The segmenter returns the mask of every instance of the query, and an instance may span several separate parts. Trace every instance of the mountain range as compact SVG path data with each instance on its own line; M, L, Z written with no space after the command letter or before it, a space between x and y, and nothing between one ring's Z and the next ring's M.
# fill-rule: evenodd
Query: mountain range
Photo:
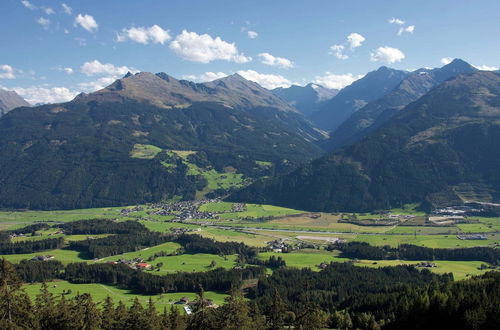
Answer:
M382 66L378 70L370 72L360 79L345 87L333 98L321 105L321 107L310 115L309 119L319 128L333 132L340 125L354 113L368 103L381 97L393 90L402 80L408 76L409 72L400 70L397 70Z
M0 118L0 207L45 209L93 207L147 202L173 198L193 198L217 189L213 178L240 180L232 188L262 176L287 171L301 163L319 156L322 150L313 143L324 137L323 132L314 128L297 110L264 88L237 75L202 84L179 80L163 73L155 74L144 72L133 75L128 74L102 90L89 94L80 94L72 102L17 109ZM227 185L217 190L228 190Z
M441 68L429 69L419 69L409 74L391 91L379 98L369 103L354 113L345 121L331 134L330 138L322 143L326 150L330 151L358 140L369 133L374 131L381 126L400 110L401 110L407 105L425 94L430 90L447 80L460 74L474 72L478 70L461 59L456 59Z
M326 102L334 97L338 94L339 90L335 89L330 89L314 83L310 83L304 86L293 85L287 88L281 87L271 90L271 92L287 102L290 105L296 108L306 117L319 110Z
M474 72L459 75L437 86L393 115L377 130L367 135L356 142L302 166L288 174L260 181L233 194L229 200L237 201L267 203L315 211L364 211L397 207L407 203L418 203L427 208L460 203L467 200L494 202L500 201L500 150L497 145L500 140L500 74L492 72Z
M23 106L29 106L31 105L27 102L20 96L14 91L8 91L0 88L0 117L7 113L9 111L15 108Z

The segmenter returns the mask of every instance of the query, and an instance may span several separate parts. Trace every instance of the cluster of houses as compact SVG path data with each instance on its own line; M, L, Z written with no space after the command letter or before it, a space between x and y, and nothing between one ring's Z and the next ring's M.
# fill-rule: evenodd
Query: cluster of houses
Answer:
M200 206L207 203L213 202L218 200L209 200L205 199L205 200L184 201L168 204L170 203L157 203L150 206L151 209L156 209L153 211L149 211L146 213L154 215L174 216L173 222L179 222L187 220L196 219L206 220L213 219L219 219L218 214L213 212L207 212L199 211Z
M177 235L185 234L185 233L197 231L201 231L201 228L191 229L193 228L170 228L170 232Z
M128 266L133 269L146 270L150 270L154 267L151 264L145 263L143 258L137 257L138 258L130 259L132 260L121 258L116 261L110 261L106 263L111 264L124 264Z
M416 267L434 268L438 267L437 266L435 263L431 262L423 261L425 262L421 262L417 264L416 263Z
M267 242L267 249L271 251L277 253L287 252L288 251L288 247L286 243L285 245L285 240L280 238L272 241Z
M127 216L131 213L142 211L144 210L143 207L139 206L136 206L132 208L126 208L122 209L120 213L121 213L122 216Z
M56 257L53 255L37 255L39 256L35 256L30 260L39 261L46 261L54 259Z
M246 211L246 204L244 203L234 203L232 207L231 213L232 212L242 212Z
M482 234L476 233L478 234L465 234L457 235L457 238L463 240L486 240L487 238L486 234Z
M213 300L204 298L202 301L194 301L190 302L188 297L183 297L176 302L174 304L184 305L183 308L188 315L192 314L192 306L196 304L199 305L203 305L204 307L213 308L218 308L218 305L213 302Z

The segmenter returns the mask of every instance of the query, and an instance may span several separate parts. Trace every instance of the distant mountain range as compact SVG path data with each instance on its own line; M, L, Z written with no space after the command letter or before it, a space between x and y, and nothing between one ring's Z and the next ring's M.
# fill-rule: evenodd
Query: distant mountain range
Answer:
M9 111L15 108L22 106L29 106L31 105L27 102L20 96L14 91L9 91L2 89L0 89L0 117L7 113Z
M322 143L326 150L333 150L337 148L356 141L379 128L400 110L410 103L427 93L431 89L447 80L460 74L474 72L478 70L461 59L456 59L441 68L431 69L419 69L407 75L394 89L383 96L369 103L354 113L333 132L330 138Z
M497 144L500 139L500 74L492 72L475 72L459 75L433 88L426 94L394 114L377 130L354 143L313 161L285 175L259 181L233 194L229 199L235 201L267 203L314 211L364 211L399 207L406 203L419 203L428 208L447 205L455 205L467 200L476 200L499 203L500 199L500 149ZM433 75L426 89L436 80L442 80L455 73L447 70L457 65L468 70L462 62L456 62L451 66L432 72L425 71L421 76ZM408 83L418 79L410 79Z
M377 70L370 72L360 79L354 82L350 85L342 89L335 97L321 105L320 109L310 114L309 119L316 125L322 129L333 131L354 113L370 102L379 98L390 92L405 78L409 75L410 72L392 69L384 66Z
M281 87L271 90L271 92L287 102L290 105L297 109L306 116L310 116L314 112L319 110L326 102L338 94L339 90L335 89L329 89L317 84L310 83L304 86L293 85L287 88Z
M143 72L134 75L128 74L102 90L89 94L80 94L71 102L19 109L6 114L0 121L0 207L45 209L93 207L148 202L172 198L189 198L228 188L211 181L215 176L227 180L232 177L242 179L239 185L261 176L287 171L301 163L319 156L322 150L313 143L325 136L315 128L294 108L264 88L237 75L231 76L203 84L197 84L176 79L163 73L155 74Z

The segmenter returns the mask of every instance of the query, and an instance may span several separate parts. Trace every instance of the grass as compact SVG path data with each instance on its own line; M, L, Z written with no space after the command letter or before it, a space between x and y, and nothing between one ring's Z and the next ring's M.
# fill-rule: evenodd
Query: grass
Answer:
M219 213L228 212L232 211L232 210L234 203L226 202L211 202L213 203L209 203L202 205L199 209L200 211L209 212Z
M245 233L236 231L211 228L206 227L202 229L202 231L196 233L206 237L212 238L217 241L226 242L231 241L242 242L250 246L259 247L265 247L267 242L273 239L262 235L256 234Z
M457 224L456 226L464 233L479 233L494 232L495 230L494 228L490 228L487 224L481 223L475 223L473 224Z
M279 256L284 259L288 267L303 268L310 268L316 271L320 270L317 266L322 262L347 262L351 259L338 257L337 253L320 250L301 250L300 252L284 253L276 253L272 252L262 253L258 257L264 260L272 256ZM453 273L454 279L459 280L464 279L469 276L479 275L484 273L489 270L483 270L477 269L485 262L473 261L440 261L433 261L437 267L428 269L438 274L449 273ZM390 260L359 260L353 264L357 266L374 267L379 267L415 264L422 262L420 261Z
M41 252L26 254L22 254L2 255L5 259L12 263L18 263L22 260L28 260L36 256L41 255L54 255L56 260L61 262L66 265L66 264L74 262L91 262L91 260L86 260L79 257L79 252L71 250L63 249L58 249L54 250L42 251Z
M227 269L233 268L236 264L236 255L222 256L211 254L204 254L201 253L197 254L186 254L175 256L159 257L150 263L155 266L159 263L164 263L160 271L150 271L151 274L161 275L178 272L202 272L221 267ZM212 261L215 261L216 265L212 268L209 267ZM115 261L120 256L115 256Z
M255 218L270 217L283 216L303 213L305 212L297 210L276 206L271 205L251 204L246 204L246 210L242 212L235 212L222 214L220 218L227 219Z
M455 227L446 227L424 226L405 226L399 225L394 228L389 230L388 233L401 234L412 234L417 233L417 235L422 234L456 234L460 231Z
M67 210L45 211L0 211L0 230L13 229L19 228L38 222L45 222L54 223L69 222L86 219L105 218L109 219L114 218L119 218L122 207L110 207L108 208L97 208L83 209Z
M153 145L139 144L135 144L131 152L130 153L130 157L134 158L143 159L153 159L156 155L162 151L162 149Z
M162 251L167 253L171 253L175 251L181 247L181 245L177 243L173 242L168 242L156 246L137 251L125 253L120 255L110 256L102 259L99 261L115 261L118 259L123 258L128 259L132 259L140 257L146 260L150 257L157 253Z
M154 302L157 308L161 311L165 306L169 306L183 297L188 297L190 301L195 300L197 296L196 293L188 292L167 293L154 296L134 294L131 291L108 285L96 284L73 284L66 281L58 281L48 283L48 290L58 296L71 289L71 293L66 295L66 297L73 297L78 293L82 294L87 293L91 294L94 300L98 302L105 300L108 296L112 298L114 302L122 301L129 307L132 303L136 296L144 306L148 303L150 296ZM227 294L210 291L206 291L205 295L207 299L212 299L216 304L221 305L224 303L224 299L229 296ZM25 284L23 287L29 296L33 298L40 293L41 284Z

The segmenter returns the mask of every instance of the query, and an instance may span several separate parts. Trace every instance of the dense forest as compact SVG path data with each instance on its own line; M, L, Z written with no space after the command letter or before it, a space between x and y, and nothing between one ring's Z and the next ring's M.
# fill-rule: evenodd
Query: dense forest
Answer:
M259 277L259 285L246 294L253 300L244 300L244 292L239 289L241 282L232 282L222 290L231 294L224 305L218 308L210 308L204 296L204 288L198 285L210 283L194 275L190 280L198 289L198 299L190 305L193 311L192 315L182 315L174 305L158 312L152 300L145 307L136 299L129 308L122 303L114 303L110 297L100 303L95 302L89 294L79 294L73 298L52 295L45 284L33 302L21 288L22 282L13 265L3 259L0 263L0 328L5 329L212 329L282 329L289 328L314 330L327 328L348 329L496 329L500 328L500 274L492 272L460 282L452 282L447 275L435 275L427 271L418 271L411 267L388 267L380 269L371 269L344 264L332 263L325 270L318 272L294 269L277 269L270 277L258 272L250 275ZM75 270L84 274L97 273L81 264L74 264ZM113 268L120 268L112 265L101 265ZM220 275L215 270L214 278ZM245 271L238 271L241 276Z
M408 244L402 244L395 248L388 246L373 246L363 242L350 242L348 243L331 245L328 249L338 249L342 251L340 256L352 259L364 259L377 260L390 259L413 260L424 260L428 261L437 260L468 261L482 261L494 264L500 264L500 249L496 248L486 247L458 248L451 249L422 247Z

